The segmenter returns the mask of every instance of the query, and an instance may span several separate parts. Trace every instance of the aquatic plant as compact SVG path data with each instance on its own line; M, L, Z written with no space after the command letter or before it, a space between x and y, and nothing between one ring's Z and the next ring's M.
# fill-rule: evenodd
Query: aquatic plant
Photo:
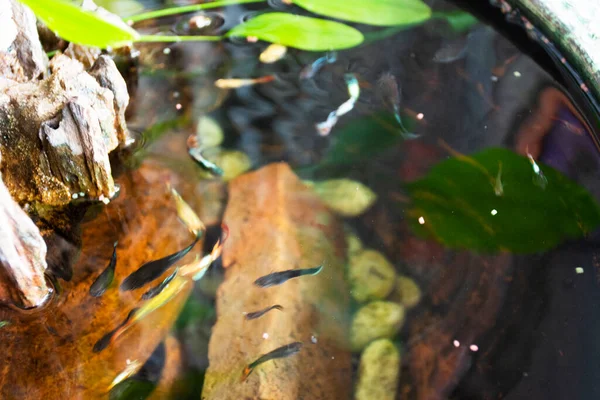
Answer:
M129 25L144 20L236 4L261 2L265 0L224 0L195 5L170 8L142 13L128 17L123 21L111 14L83 10L78 6L63 0L19 0L30 7L39 18L60 37L74 43L102 48L120 47L138 42L218 41L230 36L254 37L267 41L305 50L315 51L343 49L359 45L364 39L359 30L345 24L318 18L300 16L279 12L265 13L239 25L223 36L142 35ZM378 0L365 3L358 0L347 1L339 0L320 1L312 0L296 0L291 2L316 14L352 22L381 26L408 26L424 22L431 17L431 9L420 0Z

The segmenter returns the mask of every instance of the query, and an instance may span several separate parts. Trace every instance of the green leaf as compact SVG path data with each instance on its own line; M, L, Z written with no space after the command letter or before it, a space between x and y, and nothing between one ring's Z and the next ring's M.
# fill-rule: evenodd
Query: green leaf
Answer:
M434 238L441 243L452 248L463 248L486 252L506 250L517 253L529 253L551 249L566 239L580 238L600 224L600 208L588 191L559 172L547 166L539 165L546 179L547 184L541 184L528 159L503 148L491 148L475 154L471 157L463 156L451 158L434 166L425 178L407 185L412 203L408 213L410 223L417 233ZM500 176L501 190L496 184Z
M189 324L207 321L212 321L217 316L212 305L202 302L194 297L190 297L185 304L175 324L176 331L181 331Z
M60 0L19 0L32 9L36 16L40 19L61 38L74 43L102 48L123 46L137 40L139 36L137 32L124 23L117 16L113 19L106 18L96 13L81 10L79 6Z
M470 30L472 26L473 26L479 23L479 21L476 17L469 13L461 10L454 10L456 11L442 12L437 12L432 16L435 18L445 19L453 31L460 33Z
M334 137L332 146L318 166L319 169L326 167L349 165L362 161L367 160L387 150L402 139L400 128L392 113L380 112L347 122L341 129L335 130L332 134ZM407 121L404 117L402 121Z
M349 48L359 45L363 40L363 34L354 28L337 22L283 13L275 12L259 15L235 27L227 33L226 37L246 37L253 36L265 41L309 51L323 51Z
M323 15L329 17L353 22L379 26L407 25L416 24L426 21L431 17L431 9L422 0L291 0L297 5L316 14Z

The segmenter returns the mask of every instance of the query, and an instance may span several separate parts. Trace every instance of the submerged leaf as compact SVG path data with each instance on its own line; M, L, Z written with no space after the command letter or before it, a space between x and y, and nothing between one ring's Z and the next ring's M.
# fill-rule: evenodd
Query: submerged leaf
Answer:
M314 13L334 18L360 23L378 26L390 26L416 24L425 21L431 17L431 9L422 0L371 0L367 1L361 0L292 0L293 3Z
M363 213L374 204L377 198L376 194L368 187L360 182L347 179L335 179L325 181L312 183L312 187L326 205L335 212L346 217L354 217Z
M556 170L544 165L539 166L547 180L547 186L536 184L537 176L527 158L501 148L491 148L470 156L453 157L436 165L425 178L409 184L407 188L411 196L412 205L408 214L414 230L424 236L430 236L450 248L463 248L487 252L503 250L519 253L535 252L550 249L567 239L580 238L600 224L600 208L588 191ZM493 184L501 164L502 193L498 193Z
M19 0L32 9L36 16L40 19L61 38L74 43L102 48L125 46L138 39L140 35L117 17L107 18L96 13L85 11L76 5L62 0Z
M364 40L361 32L351 27L338 22L331 21L278 12L272 12L259 15L233 28L227 33L226 37L255 37L261 40L309 51L324 51L350 48L359 45Z
M440 18L445 19L454 32L465 32L471 29L475 25L479 23L479 21L476 17L469 13L461 10L452 11L435 13L434 18Z

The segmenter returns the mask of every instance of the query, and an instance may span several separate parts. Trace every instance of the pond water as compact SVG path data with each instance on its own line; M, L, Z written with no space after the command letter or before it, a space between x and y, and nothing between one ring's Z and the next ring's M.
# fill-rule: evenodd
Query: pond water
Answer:
M326 398L395 399L587 399L600 397L600 349L595 338L600 329L595 313L600 304L598 239L600 159L587 105L579 92L567 92L560 68L548 63L537 42L522 40L517 47L492 26L464 17L465 23L451 26L444 17L405 29L358 26L367 39L359 47L333 52L309 52L288 48L284 56L269 65L258 60L269 44L238 39L218 42L137 45L137 60L121 63L131 93L128 124L138 140L133 149L113 156L113 171L122 190L110 204L72 208L83 225L56 234L49 245L50 263L56 276L73 275L69 282L57 277L58 297L38 314L1 309L0 340L7 356L0 378L2 398L91 398L220 398L218 373L236 375L226 388L230 396L252 393L258 398L319 398L316 393L337 393ZM177 189L208 227L202 250L207 254L221 237L224 214L232 243L199 282L188 282L163 306L101 352L90 351L101 337L118 326L152 283L135 293L118 291L116 283L99 299L89 297L89 286L107 265L117 241L117 283L143 263L172 254L193 241L177 217L166 183ZM288 6L275 0L266 4L235 5L207 12L149 20L135 26L145 33L219 35L268 8L287 11ZM324 258L322 275L297 277L290 289L264 289L268 299L287 299L296 306L270 311L260 319L227 325L230 314L257 311L247 303L256 271L272 272L317 266L297 256L314 251L309 260ZM280 254L291 248L287 238L307 233L285 221L273 236L257 225L282 212L299 226L311 203L295 199L318 194L337 220L311 237L301 236L297 254ZM250 363L274 348L298 341L304 343L300 352L258 365L245 382L238 379L243 370L210 371L234 359ZM235 177L283 161L313 189L290 189L291 172L243 180ZM308 347L322 345L347 361L341 371L333 371ZM331 293L313 301L301 290L327 291L332 279L342 280L335 313L328 309ZM301 304L320 310L322 333L303 327L302 312ZM191 148L224 171L223 177L214 176L187 152ZM340 259L340 274L326 275L337 262L316 243L331 242ZM461 11L449 1L428 2L438 15ZM342 328L349 341L327 342L328 325ZM110 391L114 378L128 367L132 371L142 369ZM290 366L305 351L312 370ZM263 79L237 88L219 88L215 84L238 86L232 79ZM340 236L324 237L322 232L338 232L350 242L339 247ZM262 334L260 347L251 348L263 326L274 330ZM198 247L178 264L191 264ZM318 392L311 380L334 388ZM146 8L163 6L157 1L140 2ZM244 307L231 311L236 297ZM312 373L328 370L332 377Z

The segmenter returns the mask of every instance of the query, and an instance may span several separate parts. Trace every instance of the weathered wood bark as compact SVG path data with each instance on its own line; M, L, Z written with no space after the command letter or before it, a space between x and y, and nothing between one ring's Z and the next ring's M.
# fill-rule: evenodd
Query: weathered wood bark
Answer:
M14 304L22 308L29 308L41 305L50 293L43 274L47 267L45 258L46 254L46 245L39 230L29 217L12 198L0 175L0 303L7 304Z
M217 292L217 322L213 329L209 347L209 365L203 391L203 399L348 399L352 390L350 356L346 340L347 331L348 292L344 279L344 236L340 225L312 191L302 183L285 164L275 164L235 179L230 186L230 197L223 221L230 227L231 236L225 245L223 262L227 267L225 280ZM318 275L293 279L279 286L259 289L252 281L272 272L296 268L308 268L324 264L324 270ZM304 342L300 352L287 358L267 362L259 366L244 382L240 381L244 367L262 355L284 345L296 341ZM256 311L275 304L283 305L283 311L274 310L257 319L246 320L243 313Z
M84 196L88 198L111 197L116 193L107 154L128 139L123 115L128 101L125 83L111 60L103 56L97 61L89 75L78 61L59 55L50 62L52 75L41 81L32 81L16 84L6 83L0 94L0 147L4 160L2 170L7 187L18 201L39 201L51 205L65 205L74 197Z

